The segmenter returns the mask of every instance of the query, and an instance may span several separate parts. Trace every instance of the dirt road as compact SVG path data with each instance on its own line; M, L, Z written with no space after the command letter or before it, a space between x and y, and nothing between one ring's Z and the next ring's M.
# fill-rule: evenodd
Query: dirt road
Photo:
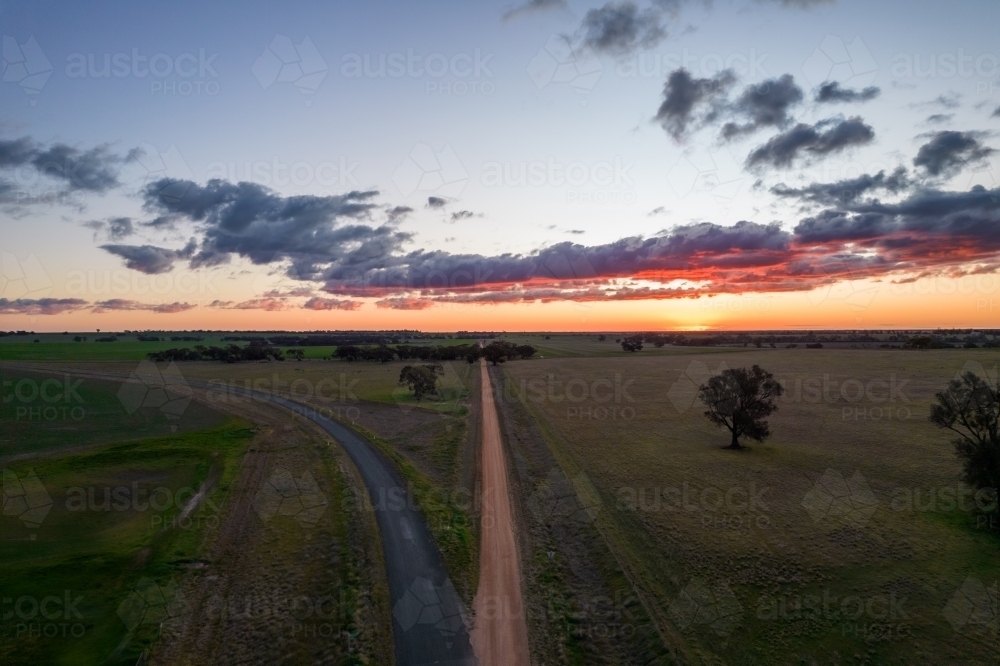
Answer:
M480 360L483 429L482 446L482 524L479 586L475 600L476 618L475 627L471 637L473 648L481 666L530 666L528 640L521 593L521 577L509 496L504 453L490 379L485 360Z

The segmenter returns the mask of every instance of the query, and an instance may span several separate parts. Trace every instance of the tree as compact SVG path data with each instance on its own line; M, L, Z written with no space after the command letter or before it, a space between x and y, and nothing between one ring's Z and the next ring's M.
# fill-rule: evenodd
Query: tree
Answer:
M341 345L336 348L334 354L337 358L351 362L355 361L360 357L361 353L359 348L353 345Z
M629 352L636 352L641 350L643 346L643 335L633 335L631 336L626 336L621 340L621 345L624 351Z
M602 342L606 340L606 335L602 334L597 336L597 340Z
M515 348L516 353L523 359L528 359L536 353L536 349L529 345L520 345Z
M936 394L937 403L931 406L930 420L939 427L950 430L958 436L953 441L957 453L963 464L963 479L972 488L991 490L994 496L992 507L993 512L1000 512L995 498L1000 486L1000 385L995 378L992 383L972 372L967 372L959 378L951 380L946 390Z
M482 350L482 355L495 366L499 363L504 363L507 359L518 357L517 347L512 343L500 340L496 340L485 346Z
M297 361L302 361L304 358L304 349L288 349L286 352L287 355Z
M725 370L718 375L711 377L699 390L699 398L708 408L704 414L713 423L730 431L731 437L730 449L743 449L738 439L745 437L761 442L770 435L767 417L778 409L774 399L781 395L784 389L772 374L755 365L750 369L742 368Z
M426 364L415 366L404 366L400 372L399 385L407 385L413 392L417 400L421 400L424 395L437 393L436 378L444 373L441 364Z

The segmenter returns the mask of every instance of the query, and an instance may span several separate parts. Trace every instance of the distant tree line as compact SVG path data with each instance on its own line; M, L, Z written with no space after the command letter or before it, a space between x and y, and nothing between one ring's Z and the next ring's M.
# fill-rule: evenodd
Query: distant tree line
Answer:
M332 357L344 361L377 361L381 363L391 362L396 358L402 361L417 359L424 361L452 361L464 359L471 364L481 358L485 358L495 365L516 358L526 359L532 357L537 350L529 345L516 345L507 341L495 340L484 347L468 344L431 346L427 345L412 345L404 344L393 346L382 345L371 347L361 347L354 345L341 345L335 351Z
M403 344L415 340L438 340L458 338L492 339L496 337L496 333L472 333L461 331L453 335L422 333L413 331L376 332L349 332L325 334L300 335L284 334L263 336L259 335L229 335L222 337L222 342L251 342L257 340L263 340L275 346L288 347L333 346L385 345Z
M647 344L660 348L665 345L706 347L725 346L752 346L759 348L767 346L775 349L779 343L788 348L793 348L801 344L810 349L823 348L823 343L855 343L878 344L882 348L927 349L962 348L1000 348L1000 339L994 330L989 337L985 332L970 332L966 334L925 334L908 336L900 333L895 333L881 338L870 334L828 334L818 335L814 332L803 334L765 334L735 333L704 335L694 335L679 333L638 333L626 335L615 339L625 352L638 352ZM598 341L607 340L604 334L596 336Z
M176 348L147 354L148 358L155 362L213 360L228 363L234 363L246 361L284 360L282 350L269 344L265 340L255 339L245 346L230 344L224 347L197 345L192 348Z
M362 361L374 361L385 363L396 360L405 361L416 359L424 362L465 360L471 364L483 357L494 365L510 360L531 358L537 350L529 345L520 345L500 340L495 340L484 347L469 344L449 345L413 345L403 344L394 346L382 345L369 346L341 345L336 348L330 358L347 362ZM272 360L283 361L286 357L301 361L305 356L305 349L289 349L283 353L282 349L263 338L252 338L248 345L242 346L231 343L224 347L197 345L191 348L174 348L147 354L148 359L157 362L214 360L229 363Z

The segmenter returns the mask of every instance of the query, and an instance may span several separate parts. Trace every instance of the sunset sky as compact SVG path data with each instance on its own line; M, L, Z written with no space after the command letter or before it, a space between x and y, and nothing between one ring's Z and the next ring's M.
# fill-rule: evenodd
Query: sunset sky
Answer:
M0 330L240 329L600 330L821 328L1000 327L1000 69L995 0L961 2L814 0L643 0L605 3L570 0L510 2L302 2L280 6L249 3L110 3L0 2L3 61L0 108Z

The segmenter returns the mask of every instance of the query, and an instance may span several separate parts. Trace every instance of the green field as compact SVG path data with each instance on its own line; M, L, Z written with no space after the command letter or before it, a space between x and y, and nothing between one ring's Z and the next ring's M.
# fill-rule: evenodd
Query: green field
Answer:
M202 430L111 445L96 451L56 458L48 457L12 463L4 467L4 493L13 492L12 480L28 485L35 477L45 491L41 497L34 492L35 504L52 505L38 525L5 514L0 553L0 584L5 600L0 661L6 664L132 664L157 635L156 613L170 612L170 592L191 563L209 526L218 522L218 511L245 448L253 433L248 422L219 418L219 425ZM126 603L136 586L159 591L151 614ZM197 509L180 521L180 514L209 477L214 485Z
M159 409L130 409L116 396L122 384L78 375L71 371L52 374L32 373L0 367L0 384L3 388L0 400L0 420L5 424L0 439L0 461L24 454L55 451L65 448L83 447L193 431L220 425L223 419L221 415L196 402L187 402L183 411L175 418Z

